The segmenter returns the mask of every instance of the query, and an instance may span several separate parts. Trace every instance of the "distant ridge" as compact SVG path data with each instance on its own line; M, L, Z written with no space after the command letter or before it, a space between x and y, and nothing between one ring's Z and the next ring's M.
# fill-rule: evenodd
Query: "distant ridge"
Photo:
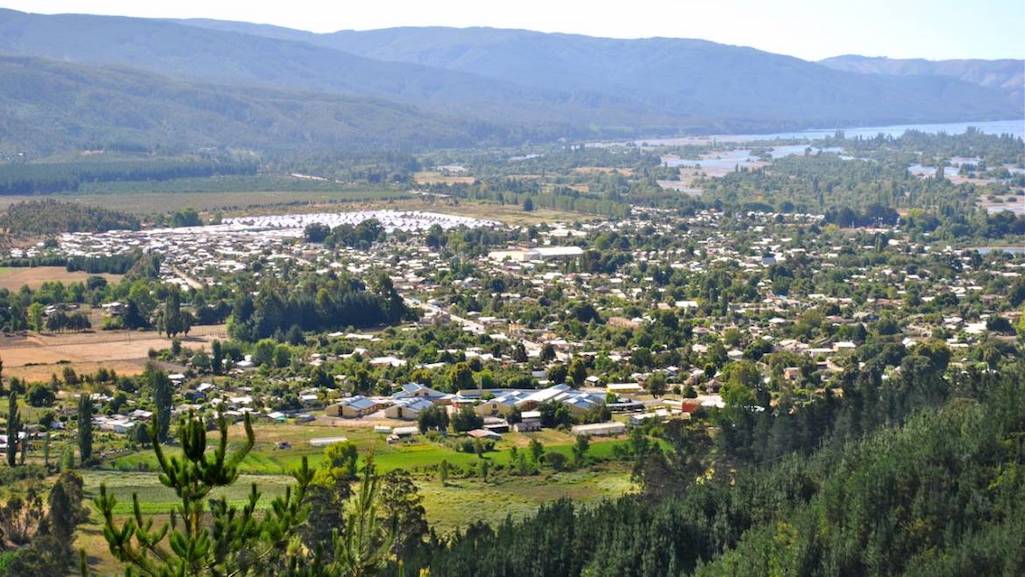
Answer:
M89 85L111 99L125 98L139 118L155 115L178 127L169 133L141 122L135 127L93 106L77 128L82 140L129 132L147 142L210 143L222 138L253 142L253 147L331 146L426 147L504 142L707 133L768 132L825 126L854 126L1005 119L1025 116L1022 103L1009 97L1004 87L950 74L902 75L851 71L752 49L698 40L660 38L629 40L484 28L406 28L318 34L265 25L204 20L178 21L83 15L38 15L0 9L0 54L40 59L39 69L23 64L18 69L19 83L53 83L55 90L75 91ZM0 86L1 98L14 99L20 112L0 111L0 143L27 138L26 117L45 127L67 125L63 108L46 105L49 100L85 107L78 94L15 94L16 88ZM213 91L245 103L234 118L229 106L200 112L193 97ZM176 82L193 92L183 101L167 97ZM210 126L192 126L188 122L215 113ZM137 87L155 96L152 112ZM60 66L72 76L62 83L55 75Z
M868 74L882 74L900 76L940 76L952 78L1005 92L1015 102L1020 104L1025 103L1025 60L1017 59L984 60L976 59L941 60L935 61L920 59L893 59L882 57L868 57L856 55L842 55L819 61L824 65L838 70Z

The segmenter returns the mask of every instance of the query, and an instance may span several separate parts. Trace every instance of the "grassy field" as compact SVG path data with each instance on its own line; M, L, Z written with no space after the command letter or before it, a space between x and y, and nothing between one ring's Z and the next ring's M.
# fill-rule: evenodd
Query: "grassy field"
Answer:
M624 466L605 464L584 470L555 473L551 472L527 477L500 476L485 482L476 478L451 480L444 485L434 477L420 476L417 480L430 526L441 535L476 521L499 523L508 518L518 519L531 514L545 503L566 497L583 506L594 505L605 499L612 499L637 490ZM132 514L132 493L139 494L141 510L157 524L164 523L175 500L174 493L159 483L155 473L126 473L110 471L84 471L86 497L95 497L102 482L118 500L114 515L119 523ZM102 575L119 574L117 564L110 556L101 530L99 513L94 511L91 522L78 529L75 546L86 550L92 569ZM246 500L252 483L256 483L261 494L260 509L266 509L273 498L282 495L293 478L282 475L242 475L236 485L215 493L239 505Z
M264 510L295 481L286 472L297 466L305 455L314 467L321 461L322 450L308 446L310 438L344 436L356 445L362 457L372 452L379 471L383 473L400 467L411 471L420 490L430 526L442 535L477 521L496 523L529 515L546 502L567 498L585 507L635 491L627 463L612 461L613 448L618 441L593 441L588 455L593 464L580 470L556 472L545 466L539 474L520 477L498 469L510 463L511 448L525 451L531 437L540 440L548 450L570 455L573 437L565 432L547 430L529 435L514 433L505 434L494 452L487 453L485 457L494 467L487 481L460 472L479 462L480 458L425 439L406 444L390 445L370 428L261 423L256 425L257 444L242 465L243 473L234 485L214 492L213 497L224 497L235 505L244 504L254 483L262 496L257 508ZM165 520L177 500L174 492L160 483L152 452L142 451L119 458L113 463L114 469L83 471L86 497L90 499L98 495L101 482L116 499L115 516L121 522L133 513L132 494L138 494L142 513L158 523ZM75 545L87 551L90 564L100 575L117 574L118 567L108 553L99 523L100 515L94 511L92 522L79 528ZM436 467L443 459L453 466L448 482L441 483ZM237 444L243 432L237 425L230 428L231 444ZM277 450L277 442L291 442L292 449ZM175 456L179 452L171 447L167 453Z
M382 434L375 433L368 427L278 424L258 424L254 426L257 440L253 450L242 463L242 472L257 475L285 475L300 465L303 458L307 457L312 467L318 465L324 450L309 446L310 439L322 437L344 437L357 446L361 456L372 454L377 467L383 473L400 467L414 472L432 470L443 460L455 467L464 468L478 462L477 455L459 451L451 447L422 438L411 442L389 445ZM560 431L546 430L538 433L508 433L486 457L494 465L508 465L511 461L511 449L525 450L531 438L537 438L545 447L546 451L555 451L570 457L574 440L572 435ZM156 460L151 451L141 451L114 459L110 466L120 471L151 471L157 468ZM596 440L592 441L589 454L594 459L607 460L613 457L613 447L622 440ZM241 424L229 427L230 442L235 446L242 440L244 433ZM292 448L278 449L278 443L288 442ZM174 455L178 452L171 446L167 453Z

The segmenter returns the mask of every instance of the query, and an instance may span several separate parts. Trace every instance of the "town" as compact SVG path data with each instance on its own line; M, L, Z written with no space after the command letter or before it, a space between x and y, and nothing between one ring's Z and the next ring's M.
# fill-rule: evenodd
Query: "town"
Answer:
M960 60L927 74L929 60L889 68L888 59L847 56L814 63L740 47L668 38L611 39L486 28L410 28L326 34L214 20L158 20L40 15L0 10L1 70L0 161L0 577L145 575L159 577L618 577L1019 575L1025 573L1025 124L1002 113L1021 100L1021 61ZM28 48L51 28L69 39L41 56ZM548 88L520 83L533 70ZM742 83L712 77L732 69Z

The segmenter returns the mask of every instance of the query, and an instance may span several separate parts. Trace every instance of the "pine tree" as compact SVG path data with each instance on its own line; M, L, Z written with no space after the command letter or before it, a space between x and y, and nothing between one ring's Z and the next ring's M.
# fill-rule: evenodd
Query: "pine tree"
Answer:
M146 366L146 375L156 410L155 416L157 425L155 430L157 434L154 438L161 442L165 442L168 437L172 407L172 383L165 373L151 363Z
M182 457L167 456L158 440L153 443L163 485L174 490L181 502L174 507L168 524L154 529L154 521L143 514L138 494L133 494L133 515L121 524L113 518L117 500L102 483L96 504L104 519L104 536L114 557L129 568L127 575L178 576L277 575L283 577L313 577L338 575L324 572L319 556L310 557L288 545L307 517L306 490L314 476L304 457L301 468L293 473L296 483L273 501L269 510L262 515L257 513L260 498L255 483L244 506L230 505L225 496L210 498L213 489L232 485L239 477L239 465L254 446L255 438L249 415L244 422L246 440L238 450L229 455L227 421L221 416L218 420L219 441L212 451L207 451L207 434L204 419L191 414L181 421L178 431ZM88 576L85 551L81 551L81 575ZM155 417L151 425L151 436L158 438L158 425Z
M84 393L79 396L78 419L78 439L80 456L80 460L83 465L92 459L92 452L93 436L92 425L93 407L91 397Z
M223 351L221 342L215 339L211 345L211 364L212 372L216 375L220 375L223 369Z
M13 467L17 466L17 460L19 441L19 435L21 428L20 415L17 403L17 395L13 390L9 392L8 401L7 432L8 439L6 453L7 462L9 467Z

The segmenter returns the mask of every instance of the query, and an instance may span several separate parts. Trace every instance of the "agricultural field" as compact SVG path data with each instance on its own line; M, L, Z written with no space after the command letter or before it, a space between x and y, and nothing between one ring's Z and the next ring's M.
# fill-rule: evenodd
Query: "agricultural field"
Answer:
M3 352L4 374L32 381L48 380L52 373L58 373L69 366L79 373L90 373L101 367L117 370L118 374L133 375L141 373L148 358L149 351L165 349L171 346L171 340L155 331L131 331L127 330L107 331L53 334L32 332L22 335L0 336L0 348ZM195 327L189 335L181 338L183 345L194 348L207 348L212 340L225 337L226 331L223 325Z
M91 274L80 271L67 271L65 267L53 266L42 266L38 267L0 267L0 289L7 289L11 291L18 291L23 285L33 289L39 288L44 282L61 282L65 284L84 282ZM101 274L109 282L118 282L123 275Z

